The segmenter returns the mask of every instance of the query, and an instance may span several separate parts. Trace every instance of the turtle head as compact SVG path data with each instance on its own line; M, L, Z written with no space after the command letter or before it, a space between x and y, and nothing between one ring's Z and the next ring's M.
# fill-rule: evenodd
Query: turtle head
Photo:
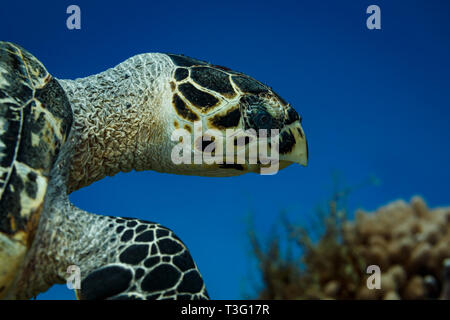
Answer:
M173 160L179 167L176 173L215 176L239 175L248 172L257 172L261 169L276 164L275 172L293 163L297 163L306 166L308 158L307 142L301 124L301 118L293 107L266 85L244 74L233 71L227 68L210 64L183 56L169 55L175 65L170 83L172 93L170 109L175 119L173 127L176 133L171 136L173 141L179 142L171 154Z
M306 166L308 161L308 148L307 143L303 129L301 125L302 120L295 109L287 103L282 98L272 91L261 95L245 95L241 98L240 105L241 113L243 118L242 125L243 129L248 132L256 132L254 135L260 138L266 133L271 135L270 144L268 140L268 148L272 150L276 149L275 154L279 154L278 155L282 165L293 163L297 163Z

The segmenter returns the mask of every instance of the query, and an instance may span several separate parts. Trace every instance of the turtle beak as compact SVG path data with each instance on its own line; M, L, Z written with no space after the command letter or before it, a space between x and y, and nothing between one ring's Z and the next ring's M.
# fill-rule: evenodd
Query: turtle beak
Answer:
M292 163L297 163L307 167L308 159L308 147L306 138L302 127L299 119L290 124L285 126L280 133L279 152L280 160L285 161Z

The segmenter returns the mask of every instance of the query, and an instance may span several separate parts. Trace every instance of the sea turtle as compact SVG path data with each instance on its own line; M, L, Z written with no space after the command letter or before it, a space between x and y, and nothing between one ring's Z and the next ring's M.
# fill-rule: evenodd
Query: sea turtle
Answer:
M195 137L195 123L202 123L203 130L214 128L223 133L229 128L256 129L280 129L278 145L281 168L295 162L307 165L307 145L297 112L270 88L244 74L181 55L154 53L137 55L102 73L75 80L60 80L52 77L36 58L20 46L9 42L0 42L0 299L28 299L56 284L66 282L68 268L78 267L81 272L81 287L76 290L78 299L208 299L202 278L186 246L171 230L153 222L91 214L73 206L68 199L68 194L107 176L112 176L120 171L145 170L182 174L213 176L232 176L254 171L265 165L245 163L241 164L217 163L208 164L174 163L172 153L180 142L172 137L174 130L181 129ZM204 151L203 143L192 141L194 155L196 146ZM246 136L243 144L250 144L250 136ZM269 142L269 149L277 149Z

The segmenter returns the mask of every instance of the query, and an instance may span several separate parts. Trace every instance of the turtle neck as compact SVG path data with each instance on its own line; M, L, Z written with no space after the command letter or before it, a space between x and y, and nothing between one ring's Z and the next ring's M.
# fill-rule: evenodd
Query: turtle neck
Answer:
M167 119L164 105L165 101L170 101L171 94L169 76L174 67L165 54L143 54L131 58L116 66L101 73L84 78L73 80L58 80L67 94L73 110L74 120L72 128L75 140L70 173L68 180L68 194L107 176L112 176L119 172L128 172L134 169L139 171L152 169L157 170L164 161L167 137Z

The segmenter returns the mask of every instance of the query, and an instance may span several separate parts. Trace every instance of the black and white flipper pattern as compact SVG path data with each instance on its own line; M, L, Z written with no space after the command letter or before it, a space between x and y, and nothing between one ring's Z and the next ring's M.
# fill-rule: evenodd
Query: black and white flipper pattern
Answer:
M122 300L197 300L209 299L202 277L185 244L169 229L155 223L136 219L109 217L109 227L111 231L117 234L118 251L113 253L107 264L96 269L87 274L82 274L81 289L77 291L77 298L92 300L99 299Z

